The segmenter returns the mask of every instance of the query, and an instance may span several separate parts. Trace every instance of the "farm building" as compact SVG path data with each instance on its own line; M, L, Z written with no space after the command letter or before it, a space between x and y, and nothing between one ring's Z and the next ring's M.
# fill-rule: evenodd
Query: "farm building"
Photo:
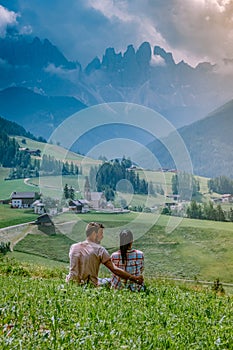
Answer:
M54 225L53 222L50 217L47 213L43 213L45 214L40 215L35 222L36 225L47 226L52 226Z
M70 200L69 203L69 211L72 211L78 213L85 213L89 211L89 202L86 200L81 199L77 200Z
M11 203L11 208L31 208L33 203L38 197L38 193L36 192L12 192L11 196L11 200L10 205Z
M223 194L221 197L221 202L224 203L231 203L233 200L233 195L231 194Z

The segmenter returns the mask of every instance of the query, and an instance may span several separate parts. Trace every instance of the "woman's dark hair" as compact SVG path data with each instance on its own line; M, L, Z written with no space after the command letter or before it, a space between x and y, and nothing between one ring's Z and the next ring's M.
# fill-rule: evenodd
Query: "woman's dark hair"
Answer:
M127 229L126 229L120 232L120 248L122 260L123 264L124 264L127 259L127 250L128 250L130 246L133 241L133 235L131 231Z

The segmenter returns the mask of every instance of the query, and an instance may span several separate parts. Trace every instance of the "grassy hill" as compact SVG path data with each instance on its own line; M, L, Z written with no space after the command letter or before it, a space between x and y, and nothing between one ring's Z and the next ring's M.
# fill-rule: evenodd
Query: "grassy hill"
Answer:
M229 223L184 219L180 223L179 218L176 218L178 226L170 233L167 232L168 217L163 215L157 218L157 222L153 223L155 219L153 214L143 213L140 217L140 222L138 222L138 213L121 214L88 214L80 215L67 213L54 218L56 234L52 236L35 226L31 226L26 237L15 245L13 255L19 252L27 255L27 261L29 261L28 253L30 256L30 261L36 264L38 257L65 263L67 268L69 263L68 255L69 249L71 244L84 239L84 235L86 223L94 220L102 222L105 226L103 245L111 252L115 251L118 247L119 235L120 230L128 227L133 231L135 240L134 246L139 249L143 250L145 257L145 276L150 277L158 276L177 278L182 278L212 281L218 278L223 282L233 283L232 275L233 261L232 251L233 247L233 240L232 236L233 228L233 224ZM103 274L109 274L105 268L102 271ZM17 256L24 261L25 255Z
M62 147L58 145L46 143L39 142L28 138L23 137L24 140L26 140L26 144L22 142L22 137L15 136L16 139L20 146L21 147L27 147L30 149L39 149L43 155L43 153L44 153L53 157L58 160L71 161L72 161L78 164L91 165L98 164L101 162L67 150Z

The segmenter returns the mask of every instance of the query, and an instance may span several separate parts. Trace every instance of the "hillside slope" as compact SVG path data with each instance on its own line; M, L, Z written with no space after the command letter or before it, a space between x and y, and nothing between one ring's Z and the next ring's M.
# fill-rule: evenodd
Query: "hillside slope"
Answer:
M41 135L47 139L57 126L66 118L78 111L86 107L83 103L73 97L65 96L47 96L33 92L32 90L20 87L12 87L4 90L0 91L0 111L2 116L14 122L19 123L36 136L41 136Z
M233 158L232 154L233 144L232 132L233 128L233 100L230 101L211 113L205 118L188 126L178 129L179 133L183 139L191 158L194 172L197 175L208 177L214 177L222 175L233 177ZM149 145L150 148L160 161L163 167L173 168L175 165L171 156L162 144L157 140ZM162 140L165 144L173 142L174 134Z

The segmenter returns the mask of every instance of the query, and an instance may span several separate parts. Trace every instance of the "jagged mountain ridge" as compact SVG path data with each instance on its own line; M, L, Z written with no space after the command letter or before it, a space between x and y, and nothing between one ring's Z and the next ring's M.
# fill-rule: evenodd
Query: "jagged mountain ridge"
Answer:
M195 69L184 62L175 63L172 54L157 46L152 49L149 43L145 41L137 50L130 44L124 53L116 53L114 48L107 48L102 58L95 57L83 70L79 62L71 62L52 44L46 38L43 42L38 38L29 39L19 35L15 35L0 39L0 89L14 86L27 88L41 94L49 96L72 96L88 107L99 103L110 102L127 102L139 104L154 109L163 115L177 127L181 127L201 118L214 109L232 98L233 82L229 79L222 80L217 74L213 74L215 67L208 63L200 63Z
M15 121L34 134L48 138L56 126L73 113L86 107L105 102L131 102L150 107L159 112L177 127L191 124L179 130L186 143L193 160L195 173L207 176L213 176L225 173L232 176L231 147L231 141L224 142L224 138L219 138L218 122L221 129L225 123L227 131L232 130L230 120L217 118L215 122L217 124L214 136L210 133L214 125L204 119L192 124L191 123L205 116L209 112L232 98L233 82L230 76L222 78L216 71L215 66L208 63L200 63L195 69L184 62L175 63L172 54L157 46L151 49L150 44L145 42L136 51L131 44L124 53L116 53L114 48L108 48L101 59L96 57L83 69L78 62L71 62L53 45L48 40L42 41L38 38L31 40L18 36L0 39L0 105L0 115L10 120ZM161 164L165 166L170 162L160 144L153 152L162 156ZM142 139L145 135L139 134L140 142L145 143ZM213 149L216 157L211 162ZM104 135L110 135L107 129ZM215 111L209 117L213 118Z
M35 67L37 69L45 67L49 62L53 63L57 66L63 66L68 69L72 69L76 68L78 63L70 62L66 59L64 55L47 39L42 42L37 36L31 40L24 36L17 36L9 36L4 39L0 39L0 44L1 58L7 61L10 65L15 66L23 66L27 65L31 67Z

